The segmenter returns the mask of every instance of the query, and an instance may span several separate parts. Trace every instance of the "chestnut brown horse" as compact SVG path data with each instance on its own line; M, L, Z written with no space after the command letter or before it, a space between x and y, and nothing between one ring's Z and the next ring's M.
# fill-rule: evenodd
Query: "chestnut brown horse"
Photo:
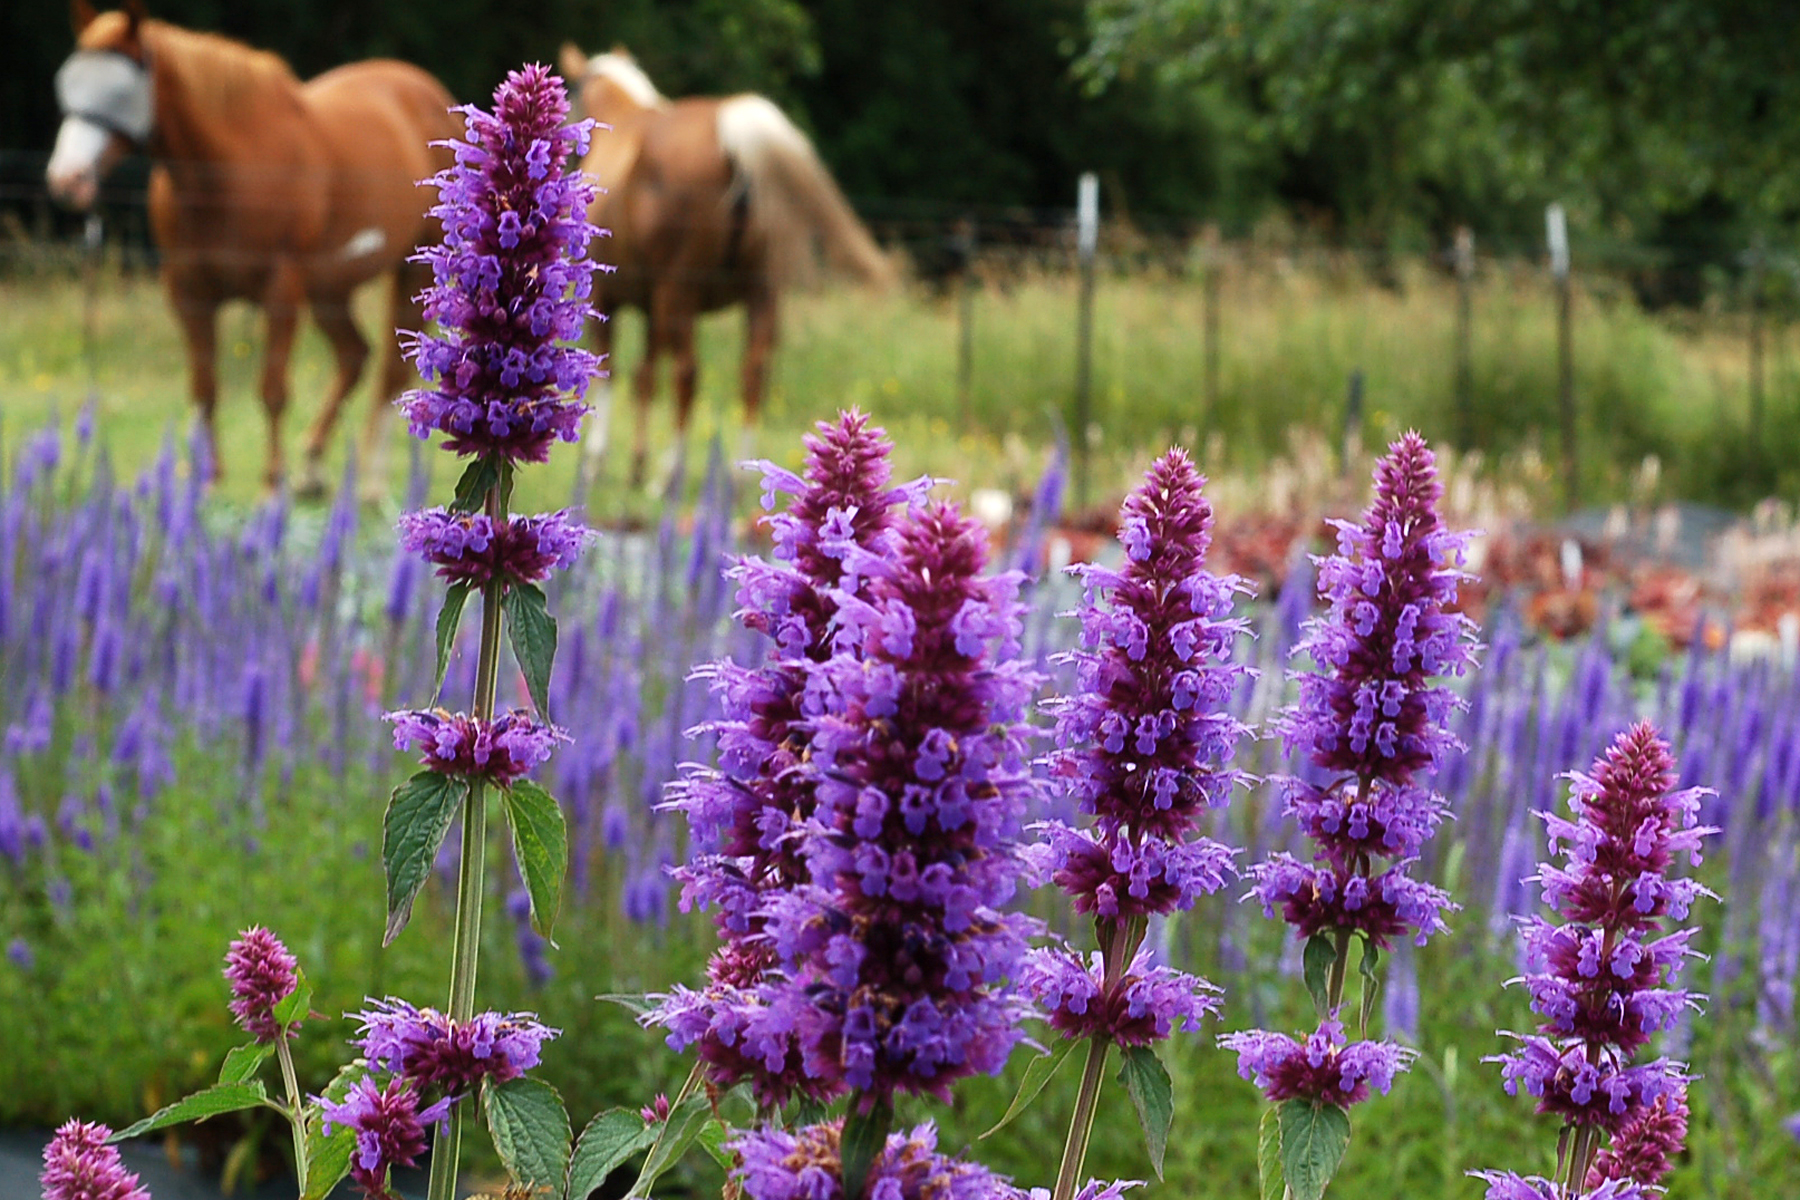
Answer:
M74 0L77 48L58 73L57 87L64 118L46 175L54 196L79 209L92 205L101 177L134 145L154 158L148 201L151 228L163 261L164 282L186 339L192 396L216 451L216 315L223 302L241 298L263 306L268 324L260 391L268 425L267 481L272 488L283 478L282 419L288 396L289 361L301 308L308 307L335 354L336 375L307 441L305 485L317 489L318 468L344 400L362 373L370 348L351 315L352 290L386 272L396 272L379 381L364 440L376 439L387 403L407 378L391 329L420 327L414 295L427 280L422 266L403 262L416 244L439 236L417 181L447 164L450 152L428 144L458 133L450 94L426 72L396 61L373 60L340 67L303 84L277 55L145 17L139 0L123 11L97 14L86 0Z
M637 414L632 478L643 480L648 410L654 396L659 357L673 357L678 436L683 442L696 386L695 323L700 314L743 303L747 313L741 384L746 420L757 419L777 330L777 291L807 271L818 251L831 266L878 286L891 282L892 268L849 206L803 133L760 94L667 101L623 49L588 57L572 44L563 46L561 67L578 89L584 114L612 127L596 133L582 168L604 188L590 214L594 223L612 232L596 256L617 265L615 273L595 276L594 306L605 315L629 305L646 313L645 349L633 382ZM603 452L611 388L602 384L586 448L591 460ZM612 337L608 321L597 328L598 349L610 352Z

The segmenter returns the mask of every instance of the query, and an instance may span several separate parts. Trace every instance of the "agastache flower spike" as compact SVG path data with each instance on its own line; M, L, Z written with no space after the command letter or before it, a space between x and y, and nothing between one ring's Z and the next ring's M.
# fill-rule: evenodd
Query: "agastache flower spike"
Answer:
M566 511L534 516L514 516L499 526L484 513L452 513L440 507L403 514L399 523L402 548L436 567L436 574L451 582L480 587L496 579L506 584L543 582L554 569L567 569L596 535L570 518Z
M260 1043L274 1042L283 1032L274 1015L275 1006L294 991L297 983L295 958L275 935L261 926L254 926L242 932L228 947L224 972L232 993L231 1009L240 1026Z
M552 441L575 441L586 406L581 400L599 361L575 344L593 311L588 302L594 264L584 256L595 231L586 218L595 191L579 172L564 169L586 152L593 121L564 124L570 108L561 81L540 65L512 72L496 93L494 113L464 106L465 139L449 142L457 163L434 177L440 200L429 212L443 225L443 241L414 256L432 267L435 282L422 294L425 317L438 323L442 334L406 334L407 352L431 386L409 392L398 400L416 437L445 434L445 448L462 455L495 455L510 461L545 461Z
M328 1135L334 1127L354 1130L355 1144L349 1174L369 1200L399 1200L388 1179L393 1166L413 1166L426 1148L425 1127L446 1122L454 1100L448 1096L421 1110L415 1085L402 1077L391 1078L384 1088L367 1076L354 1084L343 1102L322 1101L322 1127Z
M571 740L562 729L535 721L525 710L514 710L488 720L439 709L390 712L383 717L394 725L394 748L420 750L422 766L431 771L472 780L483 780L505 786L547 761L557 743Z
M1051 822L1034 859L1072 897L1076 911L1095 915L1098 950L1089 963L1067 948L1035 950L1023 981L1064 1036L1090 1039L1090 1050L1054 1195L1067 1200L1076 1194L1109 1046L1143 1047L1199 1025L1202 1016L1219 1008L1211 983L1150 962L1139 951L1150 915L1188 909L1235 874L1234 849L1196 833L1207 812L1224 806L1242 774L1227 765L1245 728L1225 711L1230 696L1253 669L1230 660L1245 623L1231 617L1233 598L1250 589L1235 576L1215 577L1203 568L1213 520L1202 477L1185 452L1175 448L1156 461L1122 507L1120 529L1126 560L1117 570L1091 565L1072 567L1087 587L1081 608L1082 646L1064 658L1076 666L1079 691L1054 703L1058 749L1048 760L1053 780L1064 783L1094 824L1083 830Z
M1562 865L1544 864L1536 877L1545 902L1565 922L1559 925L1537 918L1522 920L1528 973L1510 982L1524 985L1541 1020L1537 1035L1522 1037L1519 1050L1496 1057L1508 1093L1524 1090L1537 1099L1537 1111L1562 1118L1569 1150L1553 1182L1487 1173L1490 1200L1532 1195L1526 1187L1550 1188L1543 1195L1635 1195L1658 1184L1685 1137L1687 1072L1666 1057L1635 1064L1632 1054L1702 999L1675 986L1693 929L1664 930L1664 919L1682 920L1695 898L1713 895L1691 878L1669 879L1666 874L1678 855L1699 863L1701 840L1717 830L1698 823L1703 788L1676 789L1678 775L1669 746L1647 721L1621 734L1588 774L1570 772L1572 820L1540 812Z
M44 1167L40 1177L43 1200L151 1200L150 1193L140 1185L138 1177L124 1167L117 1149L106 1142L113 1132L105 1125L71 1120L59 1128L44 1151Z
M846 1200L840 1151L841 1122L809 1126L791 1133L774 1126L742 1135L730 1144L739 1161L731 1176L747 1200ZM937 1153L936 1129L928 1122L905 1134L891 1134L869 1168L864 1194L867 1200L1026 1200L1026 1194L974 1162Z
M466 1021L454 1021L433 1008L419 1009L405 1001L390 997L383 1001L370 1000L370 1009L352 1015L362 1022L361 1048L371 1066L409 1078L420 1089L438 1089L451 1096L467 1093L484 1079L496 1084L506 1083L538 1065L542 1044L561 1032L541 1025L531 1013L480 1013Z

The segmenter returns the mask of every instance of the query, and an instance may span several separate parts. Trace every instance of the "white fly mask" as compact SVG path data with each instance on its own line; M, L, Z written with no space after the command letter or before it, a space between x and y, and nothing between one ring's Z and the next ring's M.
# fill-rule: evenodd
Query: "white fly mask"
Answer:
M152 131L154 111L151 77L146 65L125 53L108 50L77 50L67 59L56 75L55 88L59 106L66 119L79 119L140 145L147 142Z

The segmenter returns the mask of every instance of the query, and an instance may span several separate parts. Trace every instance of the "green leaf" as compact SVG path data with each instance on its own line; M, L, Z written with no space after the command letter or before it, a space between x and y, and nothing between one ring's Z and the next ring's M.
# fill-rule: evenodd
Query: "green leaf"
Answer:
M811 1099L802 1097L795 1102L791 1118L788 1122L789 1128L800 1128L821 1123L827 1119L829 1112L828 1106Z
M1284 1180L1293 1200L1319 1200L1342 1160L1350 1139L1350 1123L1346 1110L1335 1105L1318 1105L1307 1099L1291 1099L1279 1105L1280 1159Z
M585 1200L604 1183L608 1176L654 1140L659 1126L646 1124L638 1114L623 1108L615 1108L596 1115L582 1132L571 1158L564 1200Z
M525 678L528 690L541 718L549 721L547 690L557 646L557 624L549 614L544 593L534 585L521 583L508 588L502 600L502 608L507 618L507 628L514 655Z
M1135 1106L1154 1170L1160 1181L1169 1133L1173 1118L1173 1097L1171 1080L1154 1051L1146 1046L1125 1048L1121 1077Z
M532 926L542 936L549 940L558 913L568 855L566 822L559 804L542 786L527 778L517 779L504 793L516 862L529 894Z
M1369 1023L1380 987L1380 979L1376 973L1380 960L1380 951L1373 941L1365 936L1362 940L1363 951L1359 961L1359 973L1361 978L1360 1022L1359 1035L1366 1040Z
M451 509L456 512L477 512L483 507L489 490L499 481L500 473L495 459L484 456L472 461L458 481Z
M696 1092L685 1098L671 1113L640 1171L639 1177L628 1192L627 1197L648 1197L655 1182L681 1159L694 1144L711 1115L711 1107L704 1094Z
M498 483L500 491L500 508L503 513L509 512L515 481L515 466L510 460L504 460L499 464Z
M729 1172L734 1164L733 1154L725 1147L730 1133L725 1125L717 1119L707 1121L697 1138L698 1145L724 1170Z
M236 1047L229 1051L221 1068L218 1080L221 1084L242 1083L252 1078L275 1049L274 1043L253 1043Z
M1328 1008L1329 999L1328 984L1329 973L1336 960L1337 953L1333 938L1329 934L1319 933L1311 936L1306 943L1303 955L1304 981L1321 1019L1329 1015Z
M310 1013L310 1003L312 996L312 989L302 969L296 968L296 988L275 1005L272 1014L278 1023L285 1026L304 1021Z
M980 1135L981 1140L989 1137L1009 1124L1031 1105L1079 1043L1073 1040L1065 1040L1059 1050L1052 1054L1036 1056L1029 1063L1016 1094L1008 1108L996 1124Z
M484 1089L484 1107L488 1125L501 1160L516 1181L528 1187L560 1188L565 1184L571 1157L571 1128L560 1094L546 1082L521 1076L499 1085L488 1084Z
M383 945L390 945L409 921L415 896L425 882L456 813L469 791L466 781L430 771L418 772L393 792L384 821L383 859L387 878L388 917Z
M859 1095L852 1095L851 1110L845 1118L840 1143L844 1200L861 1200L874 1159L884 1147L892 1124L893 1112L891 1101L877 1101L866 1115L855 1112Z
M633 994L611 993L596 995L595 1000L617 1005L637 1016L642 1016L655 1010L656 1006L646 994Z
M436 663L431 692L434 704L440 694L446 673L449 658L467 600L473 589L469 582L458 582L449 587L436 621Z
M307 1113L305 1125L305 1150L308 1164L307 1187L300 1200L324 1200L348 1173L355 1144L355 1131L347 1127L335 1127L329 1136L324 1134L322 1107L310 1107ZM353 1062L342 1068L321 1095L335 1104L343 1102L354 1085L369 1072L365 1063Z
M1281 1173L1279 1160L1281 1143L1277 1109L1270 1105L1264 1109L1259 1125L1257 1164L1259 1176L1259 1200L1282 1200L1285 1186Z
M189 1096L110 1136L106 1141L115 1143L176 1124L260 1106L268 1100L261 1082L249 1081L240 1083L219 1084Z

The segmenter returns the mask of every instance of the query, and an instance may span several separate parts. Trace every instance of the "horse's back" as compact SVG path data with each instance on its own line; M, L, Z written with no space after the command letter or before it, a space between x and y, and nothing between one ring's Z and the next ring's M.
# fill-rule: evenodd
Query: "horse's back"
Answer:
M415 184L449 163L449 151L429 144L458 134L459 124L449 110L455 101L436 79L420 68L395 60L375 59L343 65L311 79L301 88L306 105L330 145L336 169L327 234L321 241L321 256L312 273L318 287L355 283L398 261L426 236L428 195Z

